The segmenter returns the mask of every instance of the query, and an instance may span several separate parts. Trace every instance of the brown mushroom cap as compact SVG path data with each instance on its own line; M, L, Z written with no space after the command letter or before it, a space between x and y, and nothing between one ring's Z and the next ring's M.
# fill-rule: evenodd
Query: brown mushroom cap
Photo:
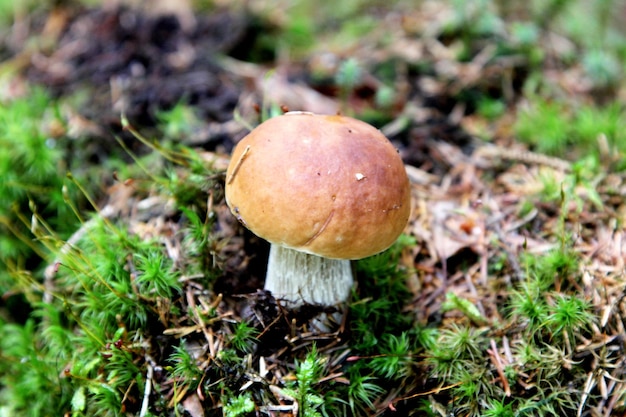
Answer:
M226 176L226 201L234 215L252 232L272 243L327 258L344 259L358 259L378 253L388 248L402 232L407 223L410 212L410 187L403 163L396 150L383 134L368 124L350 117L319 115L297 112L269 119L254 129L238 144L233 152Z

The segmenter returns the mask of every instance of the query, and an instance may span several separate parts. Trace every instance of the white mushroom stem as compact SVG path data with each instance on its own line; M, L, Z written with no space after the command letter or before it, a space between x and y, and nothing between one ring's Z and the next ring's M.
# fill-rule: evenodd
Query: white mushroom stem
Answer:
M344 302L348 299L353 283L353 276L350 261L324 258L295 250L272 244L270 250L266 280L265 289L271 291L276 299L283 300L285 307L296 308L305 304L309 304L325 306L333 306Z

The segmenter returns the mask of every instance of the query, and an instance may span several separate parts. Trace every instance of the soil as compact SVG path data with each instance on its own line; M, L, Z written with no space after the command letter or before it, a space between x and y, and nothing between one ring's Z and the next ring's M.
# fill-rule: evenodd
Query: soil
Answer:
M191 29L184 27L174 15L153 16L131 8L87 9L72 10L54 18L62 21L56 24L61 27L53 47L36 52L26 70L28 82L44 87L59 98L81 93L91 98L79 109L82 117L102 128L106 145L114 134L126 137L121 127L120 114L124 114L134 126L148 128L158 124L158 113L181 103L191 105L203 124L214 126L230 122L238 105L248 106L243 112L254 112L262 103L262 92L258 91L252 103L241 102L242 95L251 89L249 77L222 64L222 57L250 59L250 50L263 30L272 30L243 12L222 11L196 16L196 22ZM405 83L410 86L401 104L414 103L420 110L422 115L411 120L408 128L389 136L399 148L406 163L441 175L449 166L432 153L432 140L453 144L468 155L472 150L472 139L451 116L457 99L445 89L430 93L420 87L422 78L431 77L429 73L409 72ZM308 83L307 87L333 100L337 99L338 89L325 82L313 81L306 66L294 64L288 71L289 80ZM208 150L229 151L244 132L231 135L218 132L195 142ZM353 100L370 105L376 88L365 81L354 89ZM31 32L44 34L53 16L47 20L35 18ZM481 89L489 89L494 96L501 94L494 86L494 80L477 87ZM101 160L111 146L107 145L95 151Z

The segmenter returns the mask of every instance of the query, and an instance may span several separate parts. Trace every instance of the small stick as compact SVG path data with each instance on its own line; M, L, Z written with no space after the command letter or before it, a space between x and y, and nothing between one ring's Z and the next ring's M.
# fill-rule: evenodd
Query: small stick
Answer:
M509 384L507 379L502 368L502 360L498 353L497 347L494 339L490 339L491 348L492 349L488 350L492 362L496 368L498 374L502 383L505 394L507 397L511 397L511 392Z

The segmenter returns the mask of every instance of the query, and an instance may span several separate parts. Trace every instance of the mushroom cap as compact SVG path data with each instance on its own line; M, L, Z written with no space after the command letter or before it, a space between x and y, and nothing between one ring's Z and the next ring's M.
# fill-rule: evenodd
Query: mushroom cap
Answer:
M272 243L307 253L333 259L360 259L380 252L388 248L402 232L410 216L410 185L403 163L396 149L380 131L366 123L349 117L298 112L291 112L268 120L258 126L239 142L233 152L227 172L225 193L228 206L241 223L258 236Z

